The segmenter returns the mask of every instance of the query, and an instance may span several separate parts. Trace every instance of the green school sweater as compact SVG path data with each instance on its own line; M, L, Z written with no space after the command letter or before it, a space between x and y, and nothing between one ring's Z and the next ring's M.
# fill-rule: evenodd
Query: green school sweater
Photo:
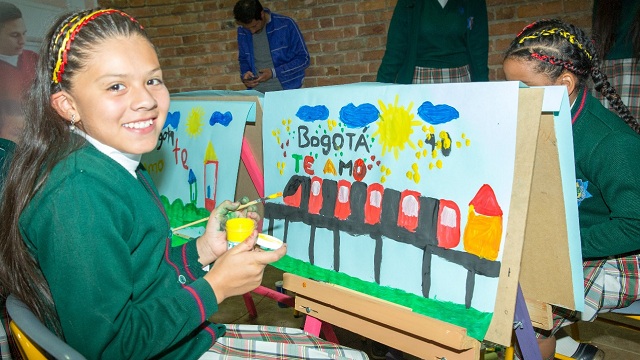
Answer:
M378 82L408 84L412 83L415 66L434 68L452 68L469 65L472 81L488 81L488 25L486 4L484 0L449 0L444 8L435 0L398 0L389 27L386 50L376 78Z
M638 157L640 153L640 137L619 117L602 106L600 102L582 89L572 108L572 115L577 117L573 125L574 149L579 208L579 218L583 258L599 258L640 251L640 168Z
M20 217L20 230L28 247L38 263L49 285L67 343L90 359L145 359L149 358L198 359L225 330L224 325L209 324L206 320L218 310L216 297L209 284L205 282L194 241L173 249L168 238L170 229L156 190L146 172L139 166L137 180L119 164L88 143L56 165L42 189L38 192Z

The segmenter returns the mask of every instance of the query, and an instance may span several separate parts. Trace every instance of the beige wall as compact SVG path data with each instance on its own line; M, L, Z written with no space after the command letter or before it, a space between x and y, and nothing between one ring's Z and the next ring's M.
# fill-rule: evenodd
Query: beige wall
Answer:
M98 0L100 5L120 8L137 17L146 28L160 52L162 65L169 88L174 92L202 89L222 89L239 90L244 88L239 79L239 68L237 61L236 26L231 12L236 0L207 1L171 0ZM305 82L306 87L349 83L374 80L385 48L388 24L397 0L262 0L263 5L276 12L293 17L298 22L311 54L311 62ZM503 79L500 67L503 52L510 41L525 25L535 20L545 18L560 18L578 25L588 31L590 27L592 0L486 0L488 10L490 38L490 80Z

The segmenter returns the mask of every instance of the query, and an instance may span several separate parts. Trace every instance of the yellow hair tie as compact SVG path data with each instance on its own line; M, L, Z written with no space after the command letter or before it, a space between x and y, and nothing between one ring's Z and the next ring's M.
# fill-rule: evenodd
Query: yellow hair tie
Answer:
M589 60L592 60L592 56L585 48L576 38L574 35L565 30L560 29L556 28L552 28L554 29L543 30L534 33L528 36L523 37L519 41L520 44L529 39L534 39L543 36L547 36L557 34L567 39L571 44L575 45L587 56Z

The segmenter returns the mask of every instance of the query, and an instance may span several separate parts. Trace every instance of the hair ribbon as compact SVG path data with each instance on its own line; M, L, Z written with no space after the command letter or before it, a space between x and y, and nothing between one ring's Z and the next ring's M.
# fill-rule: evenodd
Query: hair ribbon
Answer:
M59 34L55 37L54 44L59 42L62 36L62 42L58 50L55 65L53 69L52 80L54 84L59 84L62 80L62 76L67 60L67 55L73 41L80 30L89 22L100 16L113 13L118 13L129 18L136 23L139 23L134 18L119 10L111 9L101 9L92 12L82 17L79 16L75 16L68 21L60 30Z

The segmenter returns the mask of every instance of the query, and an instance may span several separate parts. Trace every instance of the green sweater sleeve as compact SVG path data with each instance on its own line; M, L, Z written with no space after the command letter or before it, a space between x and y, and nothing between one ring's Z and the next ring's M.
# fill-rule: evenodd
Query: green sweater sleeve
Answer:
M416 11L415 6L415 0L398 0L390 22L385 53L377 74L377 81L387 83L396 83L398 75L405 62L409 52L411 39L415 39L415 36L410 36L410 24L411 12Z
M93 159L80 164L68 161L58 165L42 190L32 201L21 217L20 225L25 241L35 257L50 287L66 340L72 346L89 358L119 359L174 358L186 359L197 358L213 344L225 328L208 324L207 319L218 310L216 297L208 283L169 254L168 225L152 196L137 180L117 164ZM184 251L186 264L194 258L194 248L188 246L171 251Z
M471 0L467 1L472 24L468 24L467 35L467 47L469 54L469 59L471 80L475 82L482 81L488 81L488 43L489 39L488 32L488 21L486 3L484 0Z
M582 201L579 208L580 214L582 249L584 258L598 258L623 254L640 250L640 193L636 182L640 177L640 163L635 156L629 154L640 154L640 142L635 134L624 132L611 132L600 141L593 149L586 169L591 169L584 173L590 180L587 190L595 193L600 192L604 204L594 203L588 198ZM607 209L609 214L602 214L603 209ZM601 221L604 217L607 221Z

